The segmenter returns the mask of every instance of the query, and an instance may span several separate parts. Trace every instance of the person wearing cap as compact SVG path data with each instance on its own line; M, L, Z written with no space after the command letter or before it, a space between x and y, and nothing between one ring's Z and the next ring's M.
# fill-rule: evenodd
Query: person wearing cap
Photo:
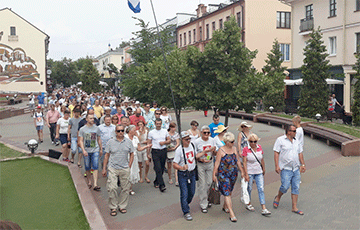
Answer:
M198 164L197 163L198 168L199 184L199 191L200 207L203 213L207 213L207 208L212 206L208 202L208 195L207 193L210 187L212 182L213 164L213 157L216 153L216 144L214 139L210 137L210 128L207 126L203 126L201 129L201 137L195 140L194 144L196 149L197 153L199 153Z
M227 131L228 127L226 127L223 125L219 125L217 130L214 131L215 134L217 134L217 136L215 136L214 140L216 144L217 150L221 147L225 145L224 138L224 136Z
M253 133L249 130L251 130L253 126L249 124L245 121L242 121L238 129L240 131L238 135L237 140L238 149L240 153L243 151L244 147L249 146L248 137Z
M46 117L46 121L48 128L49 126L50 132L50 136L52 143L53 144L57 144L58 146L58 141L57 143L55 138L56 130L56 124L59 118L61 117L59 112L56 110L55 109L55 105L53 104L50 105L50 110L47 112Z
M213 117L213 124L212 122L209 126L211 134L212 139L213 138L217 135L219 134L214 132L218 129L219 124L220 125L224 125L224 124L220 122L220 116L218 114L214 114Z
M177 171L179 183L180 191L180 201L181 207L184 217L187 221L191 221L193 219L190 213L190 209L189 205L191 202L195 194L196 186L195 170L196 164L197 153L195 148L194 148L193 144L190 144L191 139L190 137L190 133L184 130L181 134L182 144L176 149L173 162L173 168Z
M100 125L105 123L104 119L106 115L111 116L111 108L109 107L105 107L104 110L104 114L100 119Z
M42 109L40 105L39 104L36 108L36 110L33 114L34 122L35 127L37 131L39 143L42 143L43 141L43 133L44 119L44 115L42 111Z
M139 121L143 121L145 124L145 120L143 116L141 116L141 110L142 109L138 108L135 110L135 114L130 116L129 119L130 119L130 123L133 125L135 125L137 130L139 129L138 123Z
M166 129L162 129L162 121L159 117L155 121L155 123L156 129L150 131L148 135L148 144L152 144L152 147L151 152L154 164L154 170L156 173L156 178L154 182L154 186L155 188L159 188L162 193L166 190L165 184L163 178L163 174L165 169L165 165L167 157L167 145L171 143L171 140L168 133ZM148 159L152 159L149 153L148 155Z
M137 108L141 109L141 115L144 116L145 110L140 106L140 102L138 101L137 101L135 103L135 109L139 109Z

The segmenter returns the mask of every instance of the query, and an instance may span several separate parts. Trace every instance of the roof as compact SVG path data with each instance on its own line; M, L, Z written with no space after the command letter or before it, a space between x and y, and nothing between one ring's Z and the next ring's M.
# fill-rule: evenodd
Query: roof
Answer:
M17 16L26 22L37 30L42 33L46 36L48 37L46 38L50 38L50 36L46 34L46 33L41 30L25 19L10 9L11 8L5 7L7 8L0 9L0 12L4 10L8 10L10 11Z
M124 55L124 49L122 48L118 48L120 47L116 48L114 51L113 49L109 50L106 52L102 54L95 58L98 60L102 58L108 56L106 55L111 55L115 54L115 55L117 54Z

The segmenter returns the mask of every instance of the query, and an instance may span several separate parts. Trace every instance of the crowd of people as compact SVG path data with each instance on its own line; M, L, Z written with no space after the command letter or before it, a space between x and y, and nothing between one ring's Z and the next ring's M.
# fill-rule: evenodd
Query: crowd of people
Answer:
M99 192L101 188L98 184L99 173L107 179L106 187L109 197L110 216L116 216L118 211L123 214L127 212L129 196L137 195L132 186L137 183L152 183L148 177L151 161L156 177L152 184L162 192L166 192L166 184L178 186L180 190L180 203L185 220L192 220L189 206L197 189L201 211L206 214L212 205L208 198L208 192L212 183L215 182L220 192L224 197L223 211L229 214L229 220L236 223L237 219L232 207L231 195L239 174L248 182L247 189L250 199L253 185L256 182L262 215L267 216L272 214L265 206L264 181L265 170L264 151L259 143L260 138L250 130L254 127L244 121L239 127L237 139L220 120L220 116L216 113L212 116L213 122L200 128L197 121L191 121L189 130L177 133L177 127L166 107L158 107L158 103L142 103L134 100L122 99L109 92L88 94L77 88L60 88L48 96L29 94L30 107L33 111L34 124L38 134L39 142L43 142L43 126L49 127L52 144L57 145L62 144L62 161L74 163L76 154L78 154L77 166L82 167L81 160L84 159L85 177L89 188ZM273 207L277 208L283 194L291 187L292 211L301 215L305 214L297 208L297 199L299 192L300 174L306 171L303 155L303 131L300 125L301 118L297 116L293 119L294 125L286 126L285 134L277 139L274 146L275 170L281 177L281 186L273 202ZM256 210L250 201L245 204L248 211ZM168 180L164 178L164 172L167 172Z

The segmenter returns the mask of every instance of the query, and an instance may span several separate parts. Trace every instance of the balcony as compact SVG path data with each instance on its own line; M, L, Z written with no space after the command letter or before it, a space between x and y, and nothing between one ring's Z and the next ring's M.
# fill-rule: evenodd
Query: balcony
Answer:
M301 19L300 22L300 34L301 32L312 31L314 27L314 19L312 18L309 19L305 18L306 19Z

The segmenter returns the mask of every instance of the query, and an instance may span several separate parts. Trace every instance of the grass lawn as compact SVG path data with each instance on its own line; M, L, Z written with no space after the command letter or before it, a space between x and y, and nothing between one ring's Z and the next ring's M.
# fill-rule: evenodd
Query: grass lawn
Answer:
M90 229L89 225L83 211L68 168L34 157L29 159L15 160L3 162L0 163L1 187L1 198L0 202L1 206L0 220L9 220L18 224L23 229Z
M5 146L4 144L0 143L0 159L11 158L25 156L25 154L14 150Z
M272 115L281 117L286 118L292 119L294 117L293 115L281 114L272 114ZM313 121L313 122L317 120L313 119L304 117L301 117L301 121L304 122L309 122Z
M319 123L315 122L312 124L318 125L329 128L343 132L356 137L360 138L360 129L350 126L341 124L333 123Z
M0 97L0 101L8 100L6 98L6 97Z

